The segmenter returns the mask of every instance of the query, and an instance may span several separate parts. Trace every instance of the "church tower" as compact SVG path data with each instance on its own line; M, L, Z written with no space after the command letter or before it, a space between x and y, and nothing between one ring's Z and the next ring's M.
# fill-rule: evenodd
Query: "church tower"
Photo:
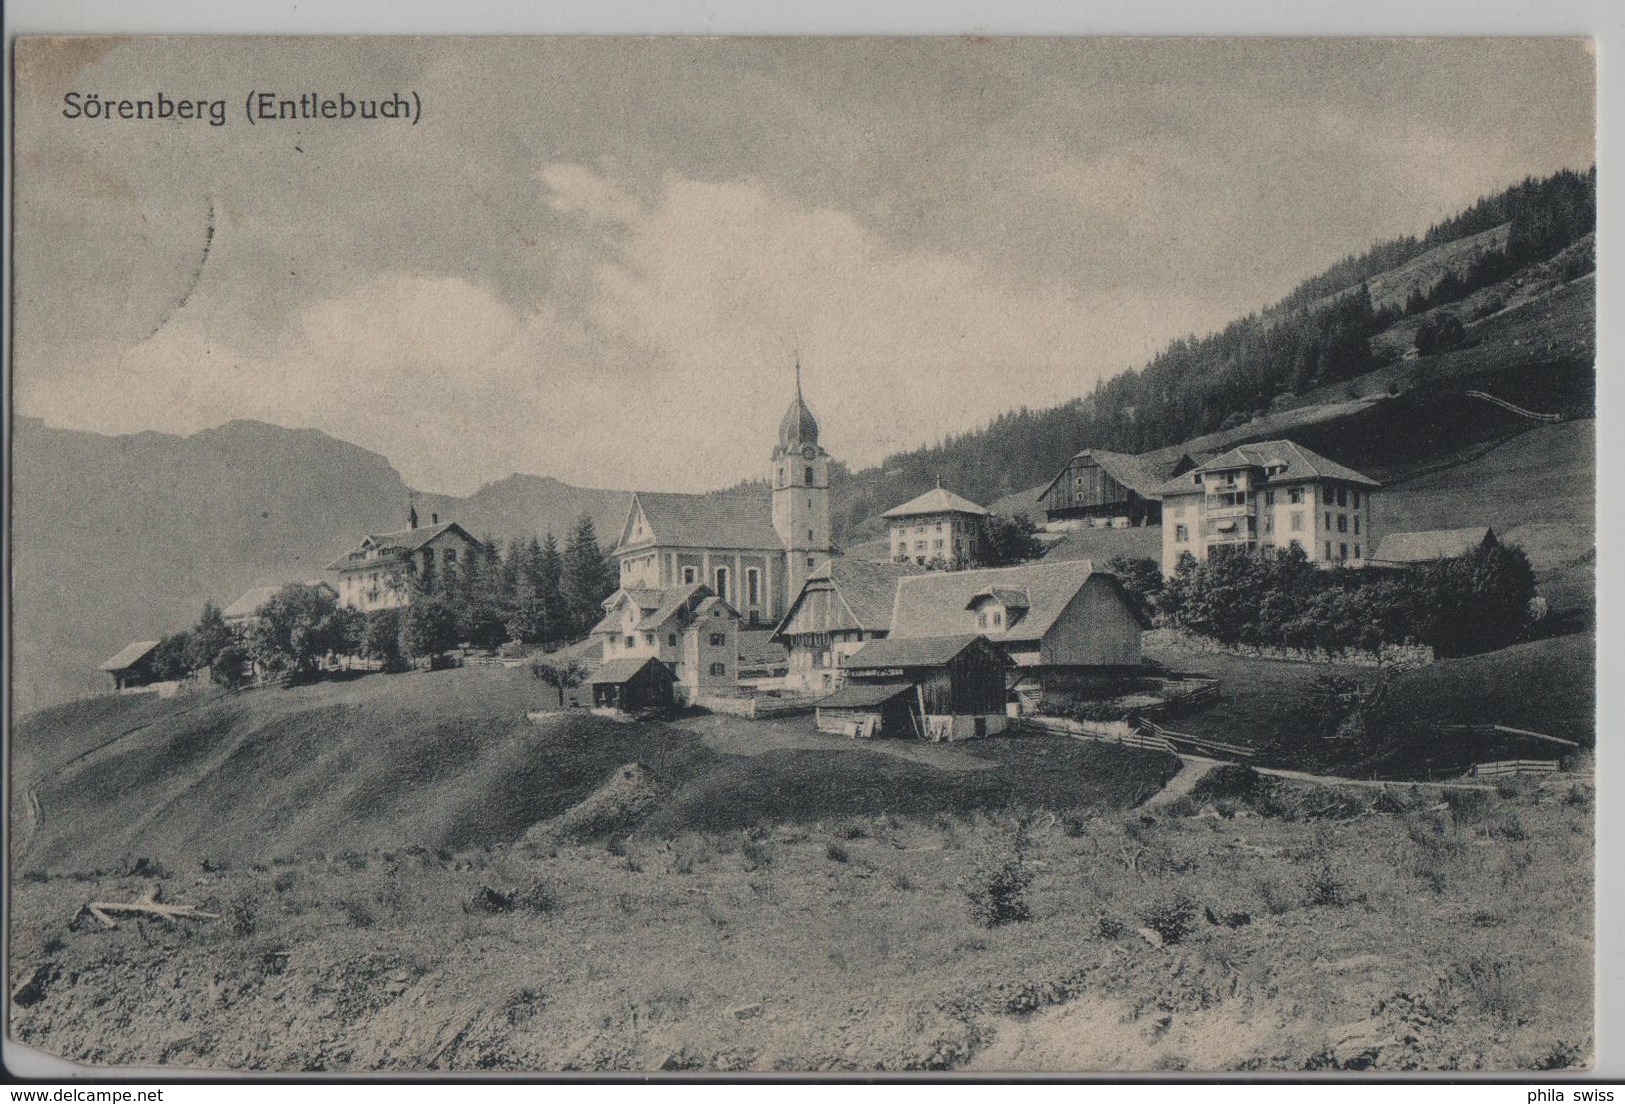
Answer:
M812 568L833 554L829 500L829 454L820 446L818 423L802 397L799 357L796 363L796 393L780 424L777 444L773 450L771 471L773 524L787 552L787 601L794 599Z

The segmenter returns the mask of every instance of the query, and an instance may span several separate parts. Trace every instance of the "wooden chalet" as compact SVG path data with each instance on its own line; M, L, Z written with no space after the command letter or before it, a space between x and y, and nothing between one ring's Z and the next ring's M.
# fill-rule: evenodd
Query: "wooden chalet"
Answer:
M115 690L119 691L146 686L158 681L153 664L160 641L152 640L131 643L114 656L100 665L100 669L113 677Z
M1156 459L1154 455L1131 455L1100 449L1086 449L1074 455L1038 497L1052 526L1102 524L1125 526L1160 525L1163 513L1157 488L1168 479L1194 468L1198 461L1185 453L1172 462Z
M844 660L868 641L885 637L889 632L898 579L927 573L926 568L911 564L876 562L849 557L834 557L817 568L794 597L788 611L771 638L788 651L787 687L808 694L825 694L834 689L842 677Z
M906 736L942 741L981 737L1003 731L1007 725L1005 684L1010 661L981 635L966 634L943 637L871 640L845 660L846 680L839 690L817 704L817 723L820 731L839 732L855 737Z

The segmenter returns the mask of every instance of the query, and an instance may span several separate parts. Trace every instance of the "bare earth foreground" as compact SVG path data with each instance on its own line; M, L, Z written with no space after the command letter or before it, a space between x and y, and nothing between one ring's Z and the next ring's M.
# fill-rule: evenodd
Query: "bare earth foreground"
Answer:
M536 690L499 672L401 676L390 692L409 711L420 685L467 713L469 700L496 701L467 763L441 758L443 778L417 778L397 743L409 724L378 706L362 727L341 704L390 680L225 699L166 722L158 705L120 703L105 717L84 706L34 724L72 722L82 745L17 749L14 783L40 799L14 823L21 872L12 889L13 1037L79 1062L277 1070L979 1070L1532 1069L1585 1065L1592 1052L1592 788L1583 781L1474 790L1338 788L1257 781L1219 767L1174 800L1134 809L1176 772L1168 758L1036 736L888 753L820 742L789 721L760 725L717 718L620 727L569 714L533 727L511 705ZM320 754L347 764L341 792L312 794L288 764L256 775L239 760L275 758L270 737L309 757L303 713L353 720L323 730ZM220 915L217 921L122 921L113 931L77 911L88 901L133 901L151 890ZM984 927L970 909L1015 868L1031 880L1006 922ZM139 777L115 758L172 755L202 767L187 776ZM371 796L386 766L418 804L416 820ZM526 778L529 790L476 792L495 755ZM225 784L275 787L303 802L281 806L244 791L234 824ZM136 820L162 845L145 855L128 851ZM447 749L460 745L432 714L417 722ZM340 825L326 835L300 809ZM116 745L71 762L112 735ZM456 793L446 813L433 794Z

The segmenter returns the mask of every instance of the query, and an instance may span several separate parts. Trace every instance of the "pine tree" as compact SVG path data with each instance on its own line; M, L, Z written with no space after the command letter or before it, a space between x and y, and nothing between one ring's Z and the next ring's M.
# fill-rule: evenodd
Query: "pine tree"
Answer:
M589 516L582 514L571 534L563 556L563 593L566 609L569 636L574 637L584 633L601 616L601 603L614 589L614 567L599 545L593 523Z

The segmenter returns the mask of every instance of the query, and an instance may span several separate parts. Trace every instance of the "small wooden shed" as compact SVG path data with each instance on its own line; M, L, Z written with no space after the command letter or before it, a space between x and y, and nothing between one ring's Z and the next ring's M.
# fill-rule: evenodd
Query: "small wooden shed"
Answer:
M112 675L115 691L145 686L158 680L153 667L153 661L160 642L154 640L131 643L114 656L100 665L100 669Z
M850 680L834 692L816 703L816 726L818 731L858 738L918 735L916 693L914 683L898 680L863 682Z
M629 657L606 661L589 677L594 707L632 713L669 707L674 704L674 675L668 666L655 657Z
M847 679L842 689L904 683L913 689L913 733L935 741L981 737L1002 731L1007 727L1006 682L1010 662L1003 652L979 634L934 637L890 638L868 642L844 661Z

